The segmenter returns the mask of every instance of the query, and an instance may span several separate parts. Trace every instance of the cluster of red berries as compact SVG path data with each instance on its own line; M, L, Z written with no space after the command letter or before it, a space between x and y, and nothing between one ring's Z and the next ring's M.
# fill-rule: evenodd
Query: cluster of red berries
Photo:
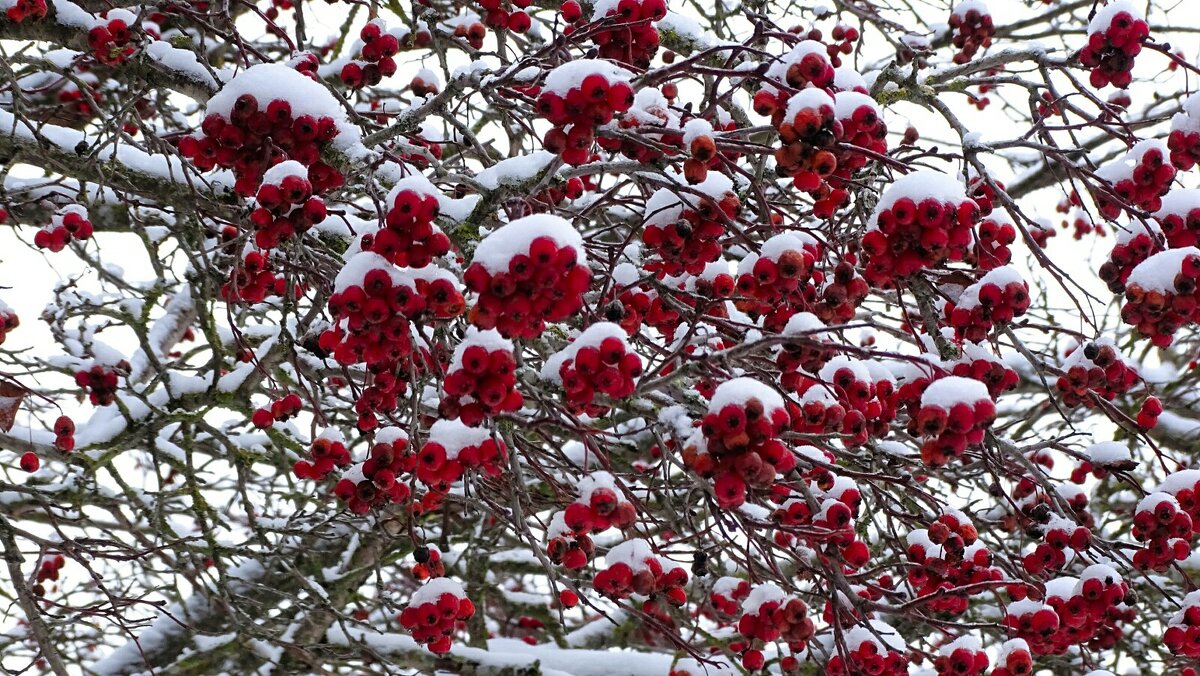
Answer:
M415 176L401 180L393 189L388 201L390 206L385 219L385 227L373 234L364 236L361 249L373 251L397 265L418 268L428 266L433 259L449 252L451 243L448 237L433 224L440 212L440 206L433 187L421 177Z
M624 134L600 136L596 142L602 149L623 155L629 159L649 164L655 163L665 156L675 156L675 148L683 146L683 135L679 127L679 118L660 89L645 87L636 92L631 109L618 120L618 129L632 131ZM676 85L672 83L666 83L663 90Z
M445 568L440 551L436 546L426 545L416 547L413 552L414 564L410 570L414 577L421 581L445 576Z
M1045 586L1045 601L1037 601L1026 597L1008 605L1004 622L1011 635L1026 640L1033 654L1061 654L1076 646L1087 646L1093 649L1111 648L1123 633L1119 624L1133 619L1135 611L1124 603L1129 591L1128 585L1114 569L1104 564L1095 564L1086 568L1079 579L1063 577L1049 581ZM1036 591L1024 585L1017 594L1031 595Z
M1178 189L1170 192L1162 198L1162 208L1153 215L1160 227L1170 249L1200 245L1200 190L1192 189Z
M640 356L629 349L623 330L616 324L600 322L589 327L567 348L547 361L542 376L560 381L566 396L566 404L570 410L594 416L603 415L609 407L593 403L598 393L616 401L632 395L636 388L635 380L642 375L643 365Z
M1020 380L1016 371L1008 367L996 357L990 354L985 346L977 343L963 343L963 357L954 363L950 370L952 375L973 379L981 382L987 387L989 395L994 399L1016 387Z
M259 429L265 429L270 427L276 422L286 421L299 413L303 407L303 402L299 394L291 393L272 402L269 407L256 409L252 415L252 424Z
M742 602L747 598L751 590L749 581L739 578L724 576L714 582L710 591L710 602L715 610L723 617L735 617L740 614Z
M57 418L52 429L55 435L54 446L61 451L68 453L74 450L75 446L74 434L76 429L73 421L69 416L62 415Z
M796 391L805 377L805 373L817 373L835 355L836 349L828 337L822 335L826 327L813 313L801 312L790 317L781 334L793 338L780 345L776 357L776 364L780 371L780 383L782 388L788 391Z
M964 195L962 186L952 177L930 170L920 170L906 175L896 180L883 195L872 219L871 227L861 240L865 260L864 277L873 286L889 287L898 279L907 277L921 270L935 267L948 260L961 261L967 257L973 237L972 228L978 219L979 209L975 202Z
M991 676L1028 676L1033 673L1033 659L1027 642L1022 639L1011 639L1001 644L998 652L997 665L992 671Z
M681 140L685 151L690 156L683 162L683 174L688 183L694 185L704 182L707 178L709 170L720 165L721 156L718 150L713 136L714 130L711 123L702 118L693 118L684 125L684 134Z
M91 28L87 37L89 47L95 59L102 64L113 65L122 63L135 52L135 35L130 27L137 24L137 17L132 13L123 9L113 9L103 14L104 22Z
M296 462L293 467L293 471L297 478L304 479L323 480L336 468L344 468L350 465L351 457L340 435L334 430L315 439L310 447L311 460L303 459Z
M449 653L451 645L451 636L460 624L474 615L476 606L467 598L460 584L444 576L430 580L413 594L409 604L399 615L400 622L411 634L413 639L424 645L432 652L439 655Z
M261 302L270 295L282 295L286 290L286 280L273 273L267 253L252 251L245 254L240 266L231 271L229 280L222 286L220 293L222 298L228 302L237 302L256 303Z
M1196 281L1200 276L1200 250L1195 247L1183 247L1154 254L1133 269L1127 280L1124 303L1121 309L1121 318L1127 324L1133 326L1155 346L1165 347L1172 344L1174 333L1184 326L1200 319L1200 290Z
M250 213L250 219L256 230L255 244L262 249L271 249L299 234L325 219L326 209L324 202L320 197L314 196L307 169L299 163L289 160L276 165L264 173L262 183L256 194L257 207Z
M1151 226L1147 227L1137 222L1132 222L1126 227L1116 229L1116 242L1106 262L1101 265L1098 275L1112 293L1123 293L1130 273L1151 255L1161 250L1158 231Z
M308 103L329 100L329 94L324 88L295 70L280 64L260 64L249 68L225 86L230 95L221 92L209 102L210 110L201 123L201 136L184 136L179 143L180 152L203 171L219 167L233 170L236 178L234 188L239 195L252 196L261 183L264 172L273 165L288 159L294 160L308 168L308 177L314 193L320 194L341 185L345 179L341 173L320 159L322 149L340 133L336 120L330 115L294 114L293 104L286 99L260 99L253 93L243 93L230 100L244 85L251 92L260 89L274 91L287 87L294 92L294 100Z
M1166 160L1169 152L1162 140L1148 139L1137 143L1125 156L1103 167L1095 174L1108 184L1093 191L1097 208L1104 217L1114 221L1123 210L1132 207L1153 213L1161 208L1163 195L1167 194L1176 174L1176 168Z
M502 0L479 0L479 6L485 10L484 22L487 26L497 29L507 29L517 33L525 33L530 29L532 21L529 15L525 10L530 6L530 0L511 0L511 6L517 9L504 8Z
M16 312L6 305L0 302L0 345L3 344L8 333L19 327L20 321Z
M516 364L512 343L493 330L480 331L471 326L466 336L456 349L443 385L445 393L438 410L445 418L460 418L467 426L477 426L488 417L519 410L524 401L520 392L516 390Z
M1140 52L1144 43L1149 36L1149 28L1145 20L1127 3L1113 3L1097 12L1088 26L1088 44L1079 52L1079 59L1082 65L1091 69L1090 84L1099 89L1110 84L1118 88L1127 88L1132 81L1132 70L1135 58Z
M1143 402L1136 417L1136 422L1141 429L1148 430L1153 428L1157 425L1158 421L1164 410L1161 402L1157 397L1149 396Z
M37 231L34 237L34 242L37 247L55 252L61 251L73 240L85 240L92 237L94 230L93 224L88 219L88 212L84 207L77 205L69 205L59 209L52 218L50 223Z
M799 43L788 53L772 64L765 74L765 82L776 81L784 83L794 90L801 91L810 88L824 89L834 82L835 72L827 54L826 46L814 40L804 40ZM752 102L755 112L761 115L771 117L773 125L778 128L785 120L791 94L769 85L756 92Z
M1062 366L1064 372L1056 381L1056 387L1065 405L1091 408L1096 405L1093 395L1111 401L1119 395L1129 391L1139 380L1137 369L1125 362L1110 341L1095 341L1076 348L1068 354Z
M688 467L703 477L713 477L717 504L726 510L738 507L745 502L748 487L765 488L774 483L776 474L789 472L795 465L795 456L779 438L789 422L789 416L779 395L772 389L752 379L743 377L728 381L717 387L706 415L700 423L700 436L690 439L683 452L683 458Z
M714 173L702 184L696 187L699 192L717 198L682 196L667 188L660 189L647 201L645 211L646 217L642 234L643 243L656 255L644 265L647 270L660 275L700 275L708 264L720 258L722 247L719 240L725 233L725 222L736 219L741 210L741 202L732 191L732 185L727 177Z
M398 37L385 30L385 23L379 19L374 19L365 24L360 32L361 47L359 51L360 60L352 60L343 66L339 75L343 83L351 89L377 85L384 78L395 74L397 66L393 57L399 52L400 44Z
M477 50L483 48L483 41L487 34L487 27L482 23L476 21L471 23L465 22L461 22L454 26L454 31L453 35L457 38L465 40L470 47Z
M903 676L909 673L909 661L903 650L903 640L895 629L878 620L871 620L871 627L857 626L844 633L843 639L846 649L845 653L840 652L830 658L826 668L826 676L847 676L865 673L880 676ZM887 641L886 645L879 637Z
M956 301L946 303L944 310L945 321L953 328L957 339L980 343L987 338L996 323L1010 322L1016 317L1022 316L1031 304L1028 286L1015 268L1006 266L991 270L977 282L966 288Z
M35 577L35 584L31 587L31 591L38 597L44 596L46 590L43 583L50 581L54 582L59 581L61 570L65 564L65 558L62 554L48 553L42 558L37 567Z
M1022 558L1022 565L1029 574L1036 576L1061 570L1067 564L1066 551L1069 548L1077 552L1085 551L1091 543L1091 531L1087 527L1078 525L1072 521L1057 515L1052 515L1048 523L1043 526L1043 541Z
M854 173L867 165L873 155L878 156L887 155L887 128L877 103L864 90L838 91L834 96L836 117L842 128L838 138L841 143L834 151L838 163L830 184L835 188L828 196L814 203L814 217L829 218L834 210L848 201L848 192L845 186ZM856 148L865 150L870 153L859 152Z
M1178 113L1173 117L1171 129L1167 141L1171 163L1178 169L1182 171L1189 170L1200 161L1200 95L1193 95L1184 101L1182 112Z
M1176 498L1168 493L1159 491L1148 495L1139 502L1134 516L1132 533L1135 539L1144 543L1143 548L1135 552L1133 558L1134 565L1140 570L1164 571L1175 562L1185 559L1190 553L1189 539L1193 531L1193 520L1187 511L1182 510Z
M554 126L542 140L545 149L561 156L564 162L574 165L584 164L588 160L595 137L595 128L610 123L615 115L629 110L634 100L634 91L627 81L630 73L606 61L592 60L577 60L559 66L548 74L536 102L538 112Z
M615 546L606 555L607 568L597 573L593 581L596 591L610 598L624 599L634 594L646 596L661 595L674 606L682 606L686 601L686 594L683 589L689 579L685 568L656 556L647 540L632 539Z
M960 50L953 57L954 62L960 64L967 63L982 48L990 46L995 30L993 19L986 6L979 0L964 0L954 8L949 19L949 25L954 31L951 43Z
M932 466L942 466L952 459L962 457L967 448L981 444L984 434L995 419L996 409L985 385L977 380L955 376L949 376L934 381L926 387L920 398L920 404L914 415L910 415L910 433L928 438L921 448L922 460Z
M469 314L470 321L480 329L497 329L503 336L534 339L544 331L546 322L556 322L576 314L582 308L582 295L587 289L591 278L581 237L566 220L546 214L537 214L513 221L492 232L477 246L472 263L465 271L463 279L468 289L479 295Z
M969 593L956 590L972 585L975 589L974 594L986 593L981 583L997 582L1005 578L1001 569L992 567L992 554L978 540L978 531L965 515L955 512L948 512L938 517L927 529L913 530L907 537L906 556L913 565L907 569L907 579L919 598L926 599L923 604L933 611L957 615L965 613L969 606Z
M396 504L406 502L412 493L403 479L415 469L415 458L410 451L407 435L401 429L390 427L381 429L377 432L368 457L364 462L349 469L335 485L334 493L354 514L366 514L372 509L390 503Z
M759 254L749 254L739 263L736 290L743 299L738 301L738 308L754 317L764 317L763 327L776 333L781 331L794 313L814 305L816 297L816 284L824 280L823 273L813 269L822 254L822 248L814 239L801 232L784 232L772 237L762 244Z
M48 8L45 0L16 0L15 4L6 10L6 16L8 20L18 24L28 18L36 20L43 18L47 15Z
M469 470L481 470L489 476L497 476L501 473L507 458L507 450L504 443L493 438L489 430L485 428L469 427L456 420L438 420L429 428L427 439L416 456L415 474L417 479L438 492L444 493Z
M1012 257L1010 248L1017 238L1017 229L1005 212L996 212L983 218L976 228L976 243L973 256L968 260L977 264L980 269L987 271L1009 264Z
M940 648L933 661L935 670L939 676L980 676L985 673L990 665L990 661L978 638L968 635L959 638Z
M89 369L76 372L74 378L77 385L88 390L90 402L96 406L105 406L114 402L118 386L119 372L128 373L129 365L125 360L114 366L108 366L96 364Z
M636 518L636 509L617 489L614 478L608 472L598 471L590 474L578 482L579 498L565 509L562 516L565 526L577 535L603 532L613 526L623 530L633 525Z
M835 116L835 101L825 90L818 88L809 88L792 95L789 99L786 111L777 127L782 146L774 152L778 174L791 177L796 188L807 193L817 193L838 167L837 156L833 153L842 135L842 126Z
M577 533L567 526L565 520L565 513L556 513L552 519L548 532L548 541L546 553L551 562L562 565L569 570L579 570L585 567L595 553L594 543L588 533Z
M798 390L802 395L819 388L832 392L833 397L844 413L839 430L843 437L844 442L851 445L861 445L866 443L869 437L886 435L887 426L895 417L898 392L894 389L894 382L887 376L876 378L871 372L871 362L859 362L843 356L838 356L830 360L818 374L818 378L803 380ZM811 411L815 415L817 409L806 400L803 405L806 421ZM827 406L827 423L829 411Z
M856 485L851 481L834 476L829 490L821 491L819 481L809 487L818 497L817 509L814 513L806 498L794 497L782 503L771 515L777 529L773 536L776 543L783 547L794 547L798 538L808 546L818 551L826 550L831 554L835 552L841 559L840 563L852 569L859 569L870 560L870 550L866 543L858 539L853 529L855 519L861 503L861 495ZM823 552L820 557L825 561L830 558Z
M599 57L645 69L649 67L652 58L659 48L660 36L653 23L663 19L667 12L667 0L608 0L593 7L593 20L600 22L600 29L591 37L598 48Z
M783 640L794 650L801 650L815 633L815 626L809 614L807 605L799 598L785 594L779 587L769 582L756 585L741 604L742 615L737 624L738 633L745 638L750 646ZM742 663L747 670L762 669L764 657L760 650L750 649L742 654Z
M1183 599L1182 606L1172 617L1163 636L1163 642L1173 654L1195 659L1200 657L1200 591L1191 591Z

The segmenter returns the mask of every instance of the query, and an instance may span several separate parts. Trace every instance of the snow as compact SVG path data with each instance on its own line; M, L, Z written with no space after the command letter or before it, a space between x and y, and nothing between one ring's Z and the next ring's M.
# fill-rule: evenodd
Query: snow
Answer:
M1179 505L1174 496L1166 492L1160 490L1147 495L1138 502L1135 512L1153 512L1157 506L1165 502L1170 504L1178 509Z
M801 312L791 316L780 334L787 336L807 335L821 333L825 331L827 327L820 319L810 312Z
M970 286L963 292L956 304L959 308L970 310L979 306L979 296L984 287L990 284L998 286L1003 290L1010 284L1026 285L1023 279L1016 267L1009 265L993 269L986 274L981 279Z
M344 148L357 144L361 135L358 127L349 123L341 106L329 91L321 84L285 65L274 63L256 64L237 74L208 101L208 111L217 113L228 119L236 100L244 94L250 94L264 111L272 100L283 99L290 103L293 117L310 115L316 118L331 117L337 124L339 133L332 143L337 147Z
M757 399L762 403L765 413L769 416L773 410L784 409L784 402L781 396L772 388L749 377L740 377L725 382L718 386L709 404L708 411L712 413L718 413L726 406L730 405L743 406L752 399Z
M1184 489L1193 490L1200 481L1200 470L1194 469L1187 469L1174 472L1166 477L1160 485L1159 490L1167 493L1174 494Z
M1161 198L1161 209L1153 214L1155 218L1161 220L1171 215L1178 215L1185 218L1193 210L1200 208L1200 189L1173 189Z
M466 594L461 584L447 577L441 577L430 579L411 596L410 606L418 606L430 603L436 604L440 597L447 594L460 598L465 598Z
M0 109L0 135L9 136L28 141L43 139L57 148L60 152L74 154L77 146L84 144L101 161L117 161L135 172L178 183L186 183L187 166L176 157L149 153L130 145L117 143L115 138L100 140L76 130L48 124L40 124L34 127L24 120L19 120L6 110Z
M553 69L546 77L543 84L542 92L551 92L564 97L572 88L579 88L585 78L590 75L598 74L604 77L610 85L619 82L628 82L634 77L633 73L611 62L593 59L577 59L563 64Z
M838 102L841 94L852 92L863 93L869 91L869 86L865 78L859 72L848 66L843 65L835 70L834 85L837 89L841 90L835 97L835 102ZM877 109L874 99L870 99L872 104L875 104Z
M712 44L711 33L705 29L693 18L668 9L666 15L655 26L660 32L669 31L696 43L699 48Z
M1152 242L1162 239L1162 229L1153 221L1133 221L1126 224L1119 225L1115 228L1115 239L1117 244L1127 244L1140 235L1148 235ZM1170 212L1165 213L1161 210L1154 215L1159 218L1165 218ZM1087 212L1079 210L1083 215Z
M913 172L898 178L886 189L876 206L869 224L869 229L877 229L877 218L879 213L890 208L900 199L907 198L919 203L923 199L932 198L944 203L959 204L968 200L964 187L958 179L934 170L925 169Z
M677 220L685 208L694 209L698 207L702 198L719 198L723 195L733 191L733 183L727 176L714 171L708 173L706 180L689 188L683 188L686 184L681 178L673 177L680 187L665 187L658 190L646 201L644 212L645 225L664 226Z
M965 18L966 14L974 9L981 17L989 14L987 6L982 0L963 0L954 7L952 12L952 16L957 16L961 18Z
M942 646L939 650L939 654L946 656L951 655L955 650L962 649L966 649L975 652L982 651L982 643L979 638L973 635L964 635Z
M714 657L704 663L692 658L684 658L679 660L671 670L671 673L682 673L688 676L722 676L726 674L732 675L740 672L734 666L720 657Z
M763 89L772 92L779 91L769 81L773 80L786 84L786 74L788 69L792 64L797 63L810 54L818 54L824 61L829 62L825 44L812 40L803 40L795 45L788 53L779 57L767 70L765 74L768 82L764 83Z
M863 644L869 642L874 644L882 653L887 651L904 652L907 647L906 641L894 628L882 621L871 619L869 621L870 628L863 626L857 626L844 633L844 639L848 649L853 652L858 650Z
M557 159L557 155L543 150L539 150L528 154L505 159L487 168L475 175L475 180L484 187L493 191L503 185L514 185L522 183L535 177Z
M362 286L368 273L374 270L386 270L394 285L400 283L401 278L393 264L381 255L373 252L360 252L350 258L336 277L334 283L334 289L336 293L340 293L353 286Z
M287 160L271 167L263 174L262 183L266 184L279 185L286 177L295 176L308 180L308 169L302 164L294 160Z
M611 474L605 471L596 471L589 474L578 481L576 486L580 496L576 502L586 503L590 503L592 497L595 492L600 489L607 489L620 496L621 492L618 488L615 477Z
M1099 467L1132 461L1132 457L1128 446L1124 443L1112 441L1096 443L1087 448L1085 452L1092 464Z
M1175 292L1175 277L1180 273L1184 260L1190 256L1200 257L1200 249L1193 247L1184 247L1164 251L1150 256L1131 271L1127 281L1127 286L1139 286L1146 291Z
M1082 592L1084 582L1093 579L1097 579L1107 585L1113 585L1121 583L1123 580L1122 576L1112 566L1105 564L1099 563L1088 566L1080 573L1079 580L1073 591L1077 595Z
M398 441L408 441L408 433L396 426L387 426L376 432L376 437L373 442L380 443L395 443Z
M744 613L752 615L758 614L760 607L768 603L781 603L787 599L787 595L782 589L772 582L764 582L752 588L748 596L742 601L741 608Z
M450 370L454 371L462 368L463 358L465 351L472 346L479 345L485 347L490 353L499 350L513 353L514 345L510 340L506 339L495 329L481 330L473 326L469 326L463 339L456 348L451 359Z
M1113 184L1123 179L1131 177L1135 168L1145 154L1153 149L1159 151L1164 161L1168 159L1170 154L1166 143L1159 139L1146 139L1137 143L1126 153L1101 167L1095 172L1096 176Z
M488 428L467 426L457 419L439 419L430 426L427 437L427 442L438 443L444 448L448 460L455 460L464 448L481 445L491 438L491 432Z
M880 109L876 101L868 95L855 91L841 91L836 94L834 98L835 105L834 108L835 116L840 120L849 119L858 108L866 107L880 114Z
M512 221L488 234L476 247L472 262L481 264L490 274L505 273L509 272L509 263L514 256L528 254L531 243L539 237L549 237L561 248L569 246L575 250L578 263L587 266L587 256L582 237L570 223L562 218L547 214L535 214Z
M216 90L219 84L216 78L205 68L201 64L193 51L174 47L164 40L155 40L145 47L145 52L148 57L175 72L181 74L211 90Z
M482 665L479 673L499 673L504 670L515 671L533 670L546 676L662 676L670 671L674 657L670 654L612 650L565 649L553 643L532 645L516 639L493 638L487 641L487 649L472 648L455 641L451 648L450 657ZM406 634L386 633L334 624L327 633L327 639L331 644L349 646L361 643L382 654L401 654L428 655L424 648ZM611 622L619 623L625 620L624 612L609 613ZM609 625L609 620L599 620L588 627Z
M581 333L566 347L547 359L540 373L541 378L561 385L561 368L566 362L574 359L580 348L587 347L598 347L606 338L617 338L628 349L627 334L619 325L609 322L597 322L586 329Z
M1088 24L1087 32L1089 35L1106 31L1118 13L1127 12L1133 19L1138 20L1144 19L1140 10L1129 0L1112 0L1109 4L1099 9Z
M646 568L646 560L656 558L650 545L645 539L630 539L610 549L605 558L606 565L610 568L622 562L631 568L635 573Z
M982 382L969 378L954 376L949 376L931 383L921 396L921 407L936 406L948 410L957 403L972 403L991 399L986 386Z
M836 109L835 99L822 89L814 87L802 90L788 98L784 120L791 121L803 110L813 110L820 111L827 108L830 113L834 113Z
M709 137L713 136L713 127L708 121L701 118L694 118L683 125L683 137L682 141L684 148L689 148L692 142L697 139L703 137Z

